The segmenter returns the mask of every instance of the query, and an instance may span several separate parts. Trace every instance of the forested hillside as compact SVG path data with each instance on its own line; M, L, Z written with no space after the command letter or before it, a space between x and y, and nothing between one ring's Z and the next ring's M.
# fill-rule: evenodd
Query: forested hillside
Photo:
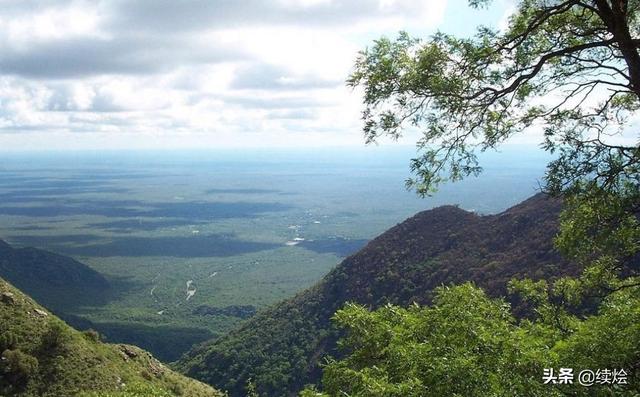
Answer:
M557 229L561 203L540 194L497 215L481 216L453 206L446 206L422 212L394 227L377 238L356 254L346 259L317 285L261 313L227 336L196 348L180 361L179 368L189 375L228 391L234 396L243 396L248 380L254 383L261 395L275 396L292 395L306 384L317 382L320 374L318 364L327 353L335 354L338 332L331 326L330 317L347 302L355 302L374 308L389 303L405 305L411 302L429 303L435 288L443 284L458 283L471 280L494 296L505 294L507 281L513 277L549 278L578 272L576 266L563 260L555 250L552 241Z
M14 248L0 239L0 276L52 310L59 312L65 312L68 308L81 304L87 305L104 303L108 298L111 291L109 283L102 275L84 264L69 257L34 248Z
M93 331L79 332L73 329L1 278L0 281L0 396L60 397L64 396L107 397L145 396L166 397L181 395L190 396L221 396L218 392L208 386L173 372L143 350L131 345L118 345L102 343L98 334Z

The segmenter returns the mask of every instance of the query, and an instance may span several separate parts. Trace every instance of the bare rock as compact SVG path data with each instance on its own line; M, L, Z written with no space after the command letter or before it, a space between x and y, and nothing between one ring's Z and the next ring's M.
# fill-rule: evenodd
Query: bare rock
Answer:
M165 373L166 369L160 362L154 359L151 359L149 363L149 371L156 377L160 377Z
M35 308L34 311L37 316L42 317L47 317L48 315L48 313L42 310Z
M134 358L138 357L139 353L130 346L126 345L120 345L120 348L123 353L129 358Z
M4 293L0 294L0 301L8 305L12 305L16 303L16 299L13 293L9 292L2 292Z

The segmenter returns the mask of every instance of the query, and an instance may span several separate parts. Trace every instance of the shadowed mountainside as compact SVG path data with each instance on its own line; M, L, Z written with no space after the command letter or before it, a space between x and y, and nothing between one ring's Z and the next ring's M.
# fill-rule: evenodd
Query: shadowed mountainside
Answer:
M565 274L576 274L577 267L562 260L552 244L562 203L539 194L497 215L481 216L453 206L445 206L422 212L392 228L372 241L356 254L347 258L315 286L258 314L225 337L197 346L178 363L179 369L191 376L230 392L232 396L243 396L248 379L256 384L262 396L293 395L306 384L318 382L320 374L318 364L326 354L336 354L337 331L332 327L330 319L334 312L351 300L374 308L387 303L406 305L412 302L429 303L434 288L443 284L459 283L471 280L494 296L505 294L507 281L513 277L552 278Z
M109 296L111 288L108 281L99 273L87 266L69 257L34 248L14 248L0 239L0 276L8 281L50 309L63 312L74 306L82 304L93 305L100 305L105 303Z

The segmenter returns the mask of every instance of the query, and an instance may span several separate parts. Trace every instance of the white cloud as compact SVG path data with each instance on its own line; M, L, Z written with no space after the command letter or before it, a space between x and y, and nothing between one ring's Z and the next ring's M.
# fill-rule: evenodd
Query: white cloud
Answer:
M250 0L246 2L153 0L55 1L6 0L0 13L0 146L4 148L86 148L223 146L262 145L275 146L361 144L359 95L343 86L357 53L371 38L405 29L434 30L442 21L447 0L284 0L270 1Z
M22 13L8 17L0 16L0 28L3 32L5 45L10 45L20 49L26 50L25 46L35 42L47 42L74 37L99 37L103 36L98 27L99 18L97 9L87 4L77 4L65 5L67 6L45 8L39 11Z

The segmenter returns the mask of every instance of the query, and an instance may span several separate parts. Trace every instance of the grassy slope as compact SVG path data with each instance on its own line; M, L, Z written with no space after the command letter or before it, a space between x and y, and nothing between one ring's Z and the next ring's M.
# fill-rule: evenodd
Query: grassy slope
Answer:
M179 368L191 376L229 391L232 396L243 396L247 379L252 379L263 396L292 395L306 383L316 383L319 377L318 363L326 353L334 354L338 335L331 325L330 318L345 302L354 301L373 307L389 302L404 305L412 302L429 303L432 289L439 285L473 280L494 295L505 294L505 283L513 277L547 278L576 271L576 267L562 261L551 245L557 228L557 218L561 204L538 195L498 215L480 216L449 206L422 212L384 233L356 254L346 259L317 285L259 314L225 337L195 348L180 361Z
M201 383L178 374L168 369L146 352L134 346L106 344L98 341L91 335L74 330L3 279L0 279L0 340L3 358L0 362L0 396L13 396L63 397L70 396L172 396L176 395L193 396L222 396L219 392ZM8 350L21 352L35 358L38 362L35 367L33 359L25 360L30 362L29 376L23 377L17 376L16 365L12 366L7 357L12 354Z

